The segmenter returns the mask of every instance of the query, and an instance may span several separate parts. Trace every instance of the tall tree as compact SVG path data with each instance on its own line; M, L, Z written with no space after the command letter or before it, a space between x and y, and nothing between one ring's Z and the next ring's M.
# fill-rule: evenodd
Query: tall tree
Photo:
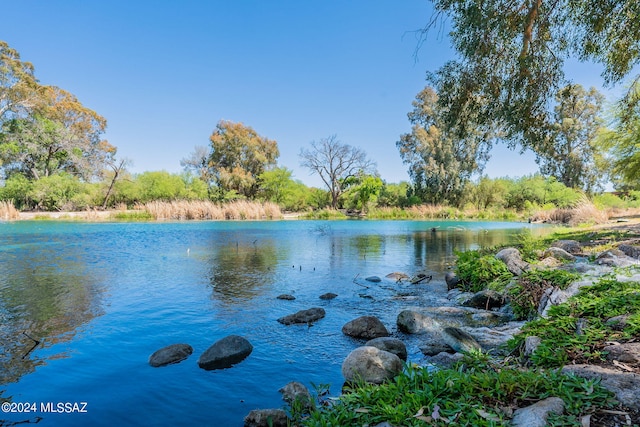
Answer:
M338 207L338 200L344 189L345 184L351 176L353 177L360 172L367 173L372 173L375 168L375 163L367 158L366 153L362 149L345 144L338 140L336 135L316 141L310 143L311 149L301 149L299 156L301 160L301 166L308 168L312 174L317 173L328 189L331 195L331 207L335 209Z
M613 128L601 134L600 141L609 152L614 184L618 189L640 189L640 79L636 79L627 94L616 105L614 111Z
M535 147L538 162L541 166L541 171L544 175L553 176L568 187L576 189L593 190L603 178L604 173L600 169L600 163L598 159L602 157L599 147L596 143L596 137L602 125L600 114L604 98L594 87L587 91L579 84L570 84L561 89L555 96L556 105L554 109L553 118L548 138L542 143Z
M277 142L261 136L253 129L243 124L222 120L217 125L210 138L211 150L209 157L209 166L214 182L223 193L233 191L247 198L254 198L259 188L258 177L266 170L275 165L279 154Z
M533 147L547 137L549 118L548 104L559 88L567 83L564 72L566 58L572 57L601 63L604 68L603 76L606 83L616 83L626 76L640 60L640 3L636 0L612 0L608 1L576 0L543 1L539 0L433 0L436 12L423 31L424 36L438 23L440 17L449 16L452 24L451 41L459 56L458 60L450 62L431 76L432 80L444 82L437 87L441 99L454 107L445 111L444 119L448 127L464 131L460 126L467 118L465 112L474 111L476 98L488 100L478 114L474 115L477 124L489 125L500 130L512 146Z
M19 53L5 42L0 40L0 127L8 120L18 117L24 117L29 109L36 104L40 87L34 75L34 68L32 64L21 60Z
M426 87L416 97L413 103L414 108L408 115L412 128L411 133L403 134L396 144L403 162L409 166L409 172L414 188L414 193L424 201L431 203L446 203L457 204L461 199L465 187L475 172L480 172L487 158L492 134L480 132L468 132L461 138L453 131L448 129L442 118L442 111L438 101L438 94L430 87Z

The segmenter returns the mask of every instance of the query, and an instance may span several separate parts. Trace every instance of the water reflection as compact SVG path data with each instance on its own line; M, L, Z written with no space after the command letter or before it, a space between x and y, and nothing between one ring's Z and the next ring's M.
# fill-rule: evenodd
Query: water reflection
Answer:
M259 242L255 240L251 242L241 242L229 243L216 249L213 257L210 261L211 267L209 280L213 290L213 298L229 303L238 302L256 297L274 282L276 268L280 259L286 257L286 253L279 252L277 247L273 241Z
M34 242L20 242L26 236L0 236L2 250L0 258L0 370L0 384L18 381L20 377L34 370L45 361L37 356L37 349L50 347L58 343L72 340L76 329L101 313L100 292L92 276L87 270L80 247L35 235L29 238Z

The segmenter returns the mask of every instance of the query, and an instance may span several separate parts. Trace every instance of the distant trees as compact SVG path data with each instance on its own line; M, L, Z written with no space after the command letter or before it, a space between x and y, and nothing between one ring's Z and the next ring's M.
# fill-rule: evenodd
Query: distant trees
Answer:
M86 107L72 94L58 87L40 85L34 75L33 66L29 63L21 61L19 54L5 43L0 41L0 170L6 179L14 174L20 174L32 180L36 180L59 173L64 172L87 181L95 177L100 177L108 161L114 159L116 148L101 138L106 128L106 120L94 111Z
M552 176L567 186L572 188L583 189L589 192L595 189L598 184L602 182L605 174L602 168L602 150L596 142L596 137L603 125L600 115L604 98L594 87L587 91L580 84L570 84L559 90L554 98L556 102L547 138L535 147L538 162L541 167L541 173L548 176Z
M362 149L345 144L338 140L336 134L311 143L311 149L301 149L299 156L301 160L301 166L309 169L313 175L317 173L329 191L331 198L331 208L337 209L340 196L345 188L349 179L360 173L371 173L375 167L375 163L369 159Z
M437 204L441 203L458 204L462 199L465 187L471 178L472 174L481 170L487 157L488 145L488 135L478 132L468 132L461 138L445 124L438 95L432 87L426 87L416 97L412 104L414 108L408 115L412 128L411 133L403 134L396 144L403 162L409 166L409 172L414 188L414 193L424 202Z

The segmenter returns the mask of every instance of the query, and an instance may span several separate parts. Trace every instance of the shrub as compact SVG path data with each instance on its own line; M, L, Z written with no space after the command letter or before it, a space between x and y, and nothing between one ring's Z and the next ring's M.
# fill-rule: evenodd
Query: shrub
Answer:
M518 320L529 320L537 317L539 304L543 295L547 289L554 287L564 289L571 283L579 279L580 275L562 270L543 270L537 269L524 272L517 280L515 284L509 289L508 294L510 298L514 314Z
M460 281L459 287L465 291L476 292L487 288L491 288L497 290L502 290L508 283L512 279L513 275L507 268L503 262L497 259L492 255L482 255L480 251L472 250L471 251L457 252L456 273Z

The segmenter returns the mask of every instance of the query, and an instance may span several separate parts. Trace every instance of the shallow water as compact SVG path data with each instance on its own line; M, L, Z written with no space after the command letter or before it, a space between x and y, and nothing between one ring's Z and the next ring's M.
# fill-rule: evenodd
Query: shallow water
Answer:
M40 426L185 425L241 426L243 417L252 409L283 407L278 389L291 380L299 381L311 388L313 384L330 384L332 393L338 394L343 380L339 369L348 352L363 343L342 335L341 326L360 315L376 315L395 336L407 341L411 361L420 362L419 337L408 337L396 331L396 316L406 306L446 304L444 274L455 258L454 251L509 243L525 228L541 234L544 228L518 223L395 221L304 221L139 223L78 223L25 221L12 223L0 222L0 400L20 404L29 413L0 413L0 421L40 420ZM247 359L230 369L207 371L197 368L197 357L216 341L230 334L243 335L255 348ZM182 363L159 368L149 367L147 358L156 350L172 343L189 343L195 353ZM324 307L328 315L311 326L283 326L275 319L311 307ZM429 284L413 285L383 278L393 271L434 274ZM82 413L45 413L42 409L57 408L57 403L77 403ZM370 283L363 279L374 274L384 279L381 283ZM328 291L339 295L329 302L318 297ZM296 296L294 302L276 299L283 292Z

